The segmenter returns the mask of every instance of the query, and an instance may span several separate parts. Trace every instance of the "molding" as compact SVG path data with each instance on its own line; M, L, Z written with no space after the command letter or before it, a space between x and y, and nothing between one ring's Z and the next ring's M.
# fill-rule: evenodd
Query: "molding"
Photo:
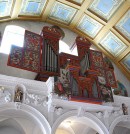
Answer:
M64 103L64 107L66 107L72 109L77 109L81 108L85 110L85 111L89 111L89 112L93 111L97 112L98 111L106 111L106 109L109 113L110 112L114 110L119 110L119 107L108 106L102 105L92 104L88 103L84 103L71 101L60 99L53 99L52 97L52 104L53 104L60 107L61 106L62 107Z
M41 82L39 81L26 79L14 77L3 75L0 74L0 83L3 87L4 85L7 86L15 87L17 85L22 84L26 87L27 91L29 89L34 90L38 92L42 92L46 94L47 94L47 87L45 82Z

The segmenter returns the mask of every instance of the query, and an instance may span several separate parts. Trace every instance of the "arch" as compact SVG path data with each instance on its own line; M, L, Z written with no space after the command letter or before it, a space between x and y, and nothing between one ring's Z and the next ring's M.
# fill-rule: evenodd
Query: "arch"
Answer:
M85 116L81 116L84 117L89 120L91 120L92 123L93 121L93 123L99 130L101 134L109 134L109 133L106 127L105 126L97 117L90 113L87 112L83 115ZM77 110L74 110L70 111L66 113L65 113L58 118L54 123L52 127L52 134L55 134L56 130L61 123L63 121L68 118L73 116L77 116L77 112L78 114Z
M112 134L114 129L118 123L120 123L122 121L130 121L130 115L123 115L119 117L118 117L114 120L110 126L109 130L109 134Z
M7 27L6 25L4 32L1 44L0 51L2 53L9 54L10 50L12 44L18 46L23 47L24 35L25 29L19 26L13 25L8 25Z
M9 102L11 103L5 103L7 104L0 105L0 116L5 117L13 118L18 117L22 117L33 120L34 121L38 124L39 127L40 125L41 130L43 133L44 134L51 134L51 128L47 120L46 119L39 111L32 107L25 104L19 103Z
M18 131L22 134L25 134L24 128L18 123L20 122L18 122L14 119L10 118L6 118L8 119L5 119L1 121L0 122L0 128L3 127L9 127L14 128L18 130L20 130Z

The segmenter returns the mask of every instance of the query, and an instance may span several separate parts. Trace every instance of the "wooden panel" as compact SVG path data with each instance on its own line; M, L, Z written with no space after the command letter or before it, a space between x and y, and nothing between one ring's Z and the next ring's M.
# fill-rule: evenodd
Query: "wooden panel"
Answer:
M18 67L16 68L21 68L22 64L23 50L22 48L14 45L12 45L10 53L8 58L8 62L7 65L9 66Z
M38 34L31 32L27 30L25 30L24 46L24 48L25 48L32 51L39 52L40 54L41 49L42 37Z
M102 100L105 102L113 102L114 100L113 99L112 90L111 92L111 87L101 84L99 84L99 86L101 93Z
M92 50L90 50L90 59L91 63L90 67L91 69L95 69L95 67L98 67L103 68L104 67L104 63L102 53L98 51Z
M109 86L115 88L113 87L117 87L116 79L115 78L114 71L111 69L107 69L106 72L106 77L107 83Z
M26 70L34 72L40 72L40 59L41 61L40 57L40 53L35 52L30 50L24 49L23 52L23 63L22 68L24 68Z

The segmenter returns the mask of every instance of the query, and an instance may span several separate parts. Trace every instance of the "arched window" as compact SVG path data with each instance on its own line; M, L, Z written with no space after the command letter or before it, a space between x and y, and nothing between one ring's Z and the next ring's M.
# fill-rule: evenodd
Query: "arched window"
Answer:
M59 53L63 52L66 53L78 56L77 51L77 47L72 51L70 51L70 47L64 42L60 40L59 43Z
M24 35L25 29L21 27L13 25L8 25L10 26L6 26L3 36L2 42L1 43L0 52L2 53L9 54L11 46L11 45L15 45L18 46L23 47Z

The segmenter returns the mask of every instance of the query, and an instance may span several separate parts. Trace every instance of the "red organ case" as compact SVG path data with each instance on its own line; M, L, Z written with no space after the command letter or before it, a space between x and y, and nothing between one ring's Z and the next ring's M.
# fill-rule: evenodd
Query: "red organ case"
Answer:
M10 52L8 60L8 65L11 66L26 70L31 71L38 73L36 80L45 81L50 76L60 76L60 69L68 70L69 74L67 80L69 84L63 85L64 83L61 86L65 87L65 90L67 90L67 92L63 90L62 93L67 94L68 93L68 89L70 90L69 95L69 99L71 94L71 100L80 101L85 101L93 103L99 103L99 105L102 101L109 102L113 101L112 93L111 91L111 87L116 87L116 82L114 72L114 70L108 66L106 68L106 64L104 61L102 53L98 51L92 50L90 48L91 44L86 38L78 36L75 41L74 47L75 46L77 46L78 53L78 57L70 54L64 53L60 53L59 55L59 41L62 35L61 34L57 29L51 27L45 26L45 28L44 26L40 35L26 30L25 33L24 42L24 46L23 48L13 45ZM66 85L70 86L67 89Z

